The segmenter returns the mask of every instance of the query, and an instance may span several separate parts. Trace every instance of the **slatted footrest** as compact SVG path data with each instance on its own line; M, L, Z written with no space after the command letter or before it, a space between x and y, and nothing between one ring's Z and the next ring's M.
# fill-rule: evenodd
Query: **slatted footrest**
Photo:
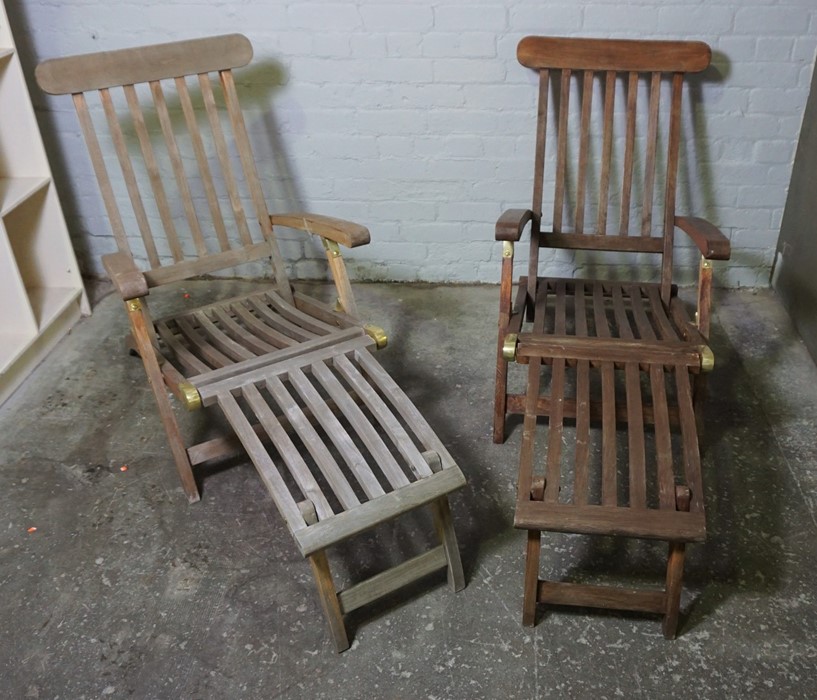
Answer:
M530 532L526 573L526 620L532 624L534 603L618 608L665 614L665 634L673 637L678 611L684 543L705 540L705 523L700 459L688 359L681 353L674 364L670 353L651 364L633 358L617 366L612 358L601 352L594 361L587 351L573 357L567 352L558 352L546 368L537 354L530 354L517 500L514 525ZM594 535L614 535L669 541L671 551L665 591L642 591L542 581L538 579L539 537L541 530ZM544 410L549 419L545 434L538 440L537 416ZM548 375L547 396L540 396L541 375Z
M447 565L453 588L463 587L461 566L446 496L465 485L465 478L456 463L414 405L369 352L375 341L367 336L358 335L265 365L250 367L241 375L210 376L196 386L205 405L217 404L248 453L303 555L312 558L322 597L340 651L348 644L337 617ZM338 594L334 591L322 551L330 546L429 503L442 545Z

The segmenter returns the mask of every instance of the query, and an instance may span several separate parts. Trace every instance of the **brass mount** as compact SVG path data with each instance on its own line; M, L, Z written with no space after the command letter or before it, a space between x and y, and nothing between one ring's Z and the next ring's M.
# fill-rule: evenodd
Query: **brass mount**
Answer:
M510 362L516 360L518 337L514 332L505 337L502 348L502 355L505 360Z
M178 387L181 402L188 411L193 411L201 408L202 404L201 396L195 387L190 382L179 382Z
M378 350L386 347L388 343L388 336L382 328L372 324L367 324L363 326L364 332L374 340Z

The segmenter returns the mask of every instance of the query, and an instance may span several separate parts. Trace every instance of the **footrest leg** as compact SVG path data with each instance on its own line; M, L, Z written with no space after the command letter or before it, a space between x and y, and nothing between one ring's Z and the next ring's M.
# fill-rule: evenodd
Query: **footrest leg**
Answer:
M685 555L685 543L669 543L666 584L666 605L663 623L663 633L666 639L675 639L678 623L684 561Z
M526 626L533 626L535 622L536 606L538 595L538 583L541 546L541 532L536 530L530 530L527 534L526 556L522 624Z
M343 652L350 647L336 589L333 582L331 573L325 551L320 551L308 557L315 578L322 607L330 629L337 653Z
M460 555L453 524L448 498L442 497L433 502L431 506L435 528L444 548L448 565L448 583L453 592L457 592L465 588L465 580Z

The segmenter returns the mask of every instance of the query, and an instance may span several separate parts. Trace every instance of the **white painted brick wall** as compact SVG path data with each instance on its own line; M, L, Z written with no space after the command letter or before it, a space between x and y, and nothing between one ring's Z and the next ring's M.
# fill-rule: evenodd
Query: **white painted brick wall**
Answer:
M767 284L817 45L817 3L813 0L592 0L586 3L539 0L326 1L298 0L138 0L18 0L10 10L27 68L48 57L235 31L249 35L260 69L238 74L252 135L275 208L300 208L357 220L371 228L373 243L346 256L355 278L472 282L497 282L501 249L493 241L493 224L502 209L530 205L535 97L534 75L515 61L516 43L525 34L591 35L608 37L701 39L714 47L714 64L723 79L703 81L701 122L683 132L693 171L680 200L721 227L733 242L733 261L717 265L717 282L730 286ZM101 274L97 256L114 248L68 98L48 98L34 93L44 122L57 131L49 139L56 166L70 164L59 176L76 245L87 272ZM579 257L558 251L542 255L548 273L603 269L596 254ZM286 246L297 258L295 271L312 276L325 273L319 246L294 241ZM688 246L677 255L684 279L691 279L696 257ZM281 173L288 179L285 186L271 182ZM616 257L607 266L627 266ZM271 158L276 143L281 157Z

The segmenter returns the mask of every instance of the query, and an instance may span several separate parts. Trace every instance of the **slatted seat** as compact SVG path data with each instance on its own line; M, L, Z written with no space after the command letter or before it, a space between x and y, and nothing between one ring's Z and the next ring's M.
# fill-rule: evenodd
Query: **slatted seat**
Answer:
M37 66L37 80L47 93L72 95L118 250L102 260L125 305L131 327L129 346L143 361L185 493L192 503L200 498L194 467L246 450L303 555L309 559L337 651L350 646L342 615L444 567L452 588L459 591L465 584L446 495L465 485L463 474L415 407L370 354L387 343L382 329L361 322L339 247L353 247L369 243L369 230L359 224L305 212L269 214L254 161L231 70L248 64L253 49L242 35L225 36L49 60ZM439 546L340 592L335 589L325 550L379 524L425 506L430 508ZM151 288L259 261L267 264L274 280L257 292L190 309L153 321L147 305ZM334 307L292 289L275 229L293 229L321 240L339 297ZM222 413L234 431L190 446L183 438L167 388L189 409L211 406ZM121 171L121 186L110 176L111 160ZM113 145L113 155L106 158L102 143Z
M715 362L708 344L712 260L729 258L729 242L720 231L702 219L675 216L675 204L683 85L686 74L704 70L710 61L710 48L698 42L640 41L527 37L518 44L519 62L539 73L539 96L532 208L507 210L497 222L496 236L503 244L493 440L503 442L507 414L524 414L515 525L528 531L522 623L534 624L537 603L622 608L664 614L664 635L674 637L677 627L685 543L703 541L706 529L698 433L706 373ZM665 590L643 591L539 580L541 531L656 539L670 542ZM543 277L539 273L540 247L595 251L594 263L611 252L639 254L638 267L625 279ZM686 232L701 252L696 318L692 322L673 282L674 229ZM513 293L514 247L530 224L529 269ZM527 366L523 392L508 391L508 361ZM649 256L660 259L648 283L638 278ZM547 416L547 438L537 442L539 416ZM546 173L555 184L546 200Z

